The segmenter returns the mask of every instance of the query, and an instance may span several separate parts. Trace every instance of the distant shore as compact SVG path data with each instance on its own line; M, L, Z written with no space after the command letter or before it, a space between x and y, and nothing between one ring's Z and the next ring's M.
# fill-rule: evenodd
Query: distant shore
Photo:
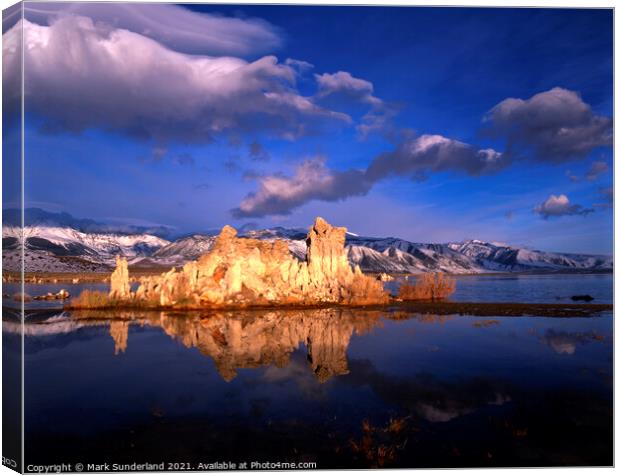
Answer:
M109 282L110 271L103 272L57 272L53 273L33 272L25 272L25 282L29 284L36 283L102 283ZM604 275L613 274L613 270L544 270L539 271L490 272L481 273L445 274L458 278L463 277L517 275ZM171 267L135 268L129 265L132 281L136 281L141 277L159 275L170 270ZM3 271L3 282L18 282L20 278L20 273L9 271ZM422 274L386 273L393 277L403 278L408 277L416 277ZM366 275L379 276L381 273L373 272L367 272ZM173 266L178 269L183 266ZM74 282L77 278L78 282Z

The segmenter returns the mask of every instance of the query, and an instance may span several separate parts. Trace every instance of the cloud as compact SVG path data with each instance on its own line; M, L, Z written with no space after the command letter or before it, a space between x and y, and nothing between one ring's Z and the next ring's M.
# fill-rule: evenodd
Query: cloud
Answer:
M454 171L476 176L494 173L504 168L509 164L503 154L492 149L478 149L468 144L439 135L422 135L405 138L393 151L384 153L375 158L368 169L368 176L374 181L393 175L409 177L416 179L424 179L429 172L439 172Z
M269 152L263 145L256 141L253 141L249 146L249 155L252 160L263 161L268 161L271 157Z
M285 59L285 64L297 70L299 74L303 74L312 69L314 65L306 61L289 58Z
M89 17L96 23L104 23L119 29L127 30L155 40L171 50L191 54L230 55L241 56L272 51L282 46L281 34L278 29L264 20L248 18L235 18L212 14L195 12L178 5L137 3L73 3L49 2L45 3L24 3L25 19L47 27L67 15Z
M590 106L584 102L576 92L557 87L548 91L537 94L526 100L514 98L505 99L490 110L484 118L486 132L506 139L507 148L505 153L517 157L524 155L541 161L559 163L586 157L596 147L612 145L612 119L594 114Z
M92 126L122 132L131 136L163 143L171 141L205 143L228 133L262 133L286 139L317 133L329 124L351 122L346 114L325 110L295 90L296 71L289 66L279 63L274 56L266 56L251 62L238 58L189 55L173 51L147 36L96 22L89 18L77 16L60 16L47 27L24 21L26 83L25 92L28 110L39 114L48 120L46 130L80 132ZM19 65L18 52L3 54L4 76L11 77ZM22 34L19 23L3 36L6 41ZM18 88L12 97L13 101L19 101Z
M356 128L361 139L365 139L372 133L381 133L391 130L393 120L400 109L395 105L387 103L374 95L374 85L369 81L354 77L349 72L343 71L333 73L315 74L318 90L315 97L319 100L324 100L329 98L342 99L358 102L370 106L370 110L363 116L361 122Z
M586 175L586 179L590 181L595 181L599 176L608 172L609 171L609 167L607 163L603 161L596 161L592 163L592 164L589 170Z
M363 195L369 191L373 184L366 180L364 171L352 169L345 171L336 171L325 166L325 157L317 157L303 161L292 176L276 175L270 175L258 177L258 190L250 194L243 199L238 208L232 210L233 216L237 218L260 217L271 215L288 215L293 209L302 205L311 200L336 201L349 197Z
M344 95L363 102L373 105L383 102L378 98L373 95L373 84L368 81L353 77L349 72L341 71L332 74L328 73L320 74L314 74L318 87L317 97L325 97L333 95Z
M341 171L334 170L327 167L324 156L304 161L296 170L294 176L288 177L280 174L264 176L256 175L245 177L258 180L258 190L246 196L242 201L239 207L232 210L233 216L239 218L289 214L294 209L312 200L335 201L366 194L376 182L394 176L404 176L422 180L427 172L453 171L475 175L495 172L506 166L501 154L491 149L478 150L470 145L437 135L424 135L419 137L408 137L392 152L384 153L375 158L366 170L352 169Z
M534 208L534 212L545 219L552 217L558 217L572 215L586 215L593 212L593 209L584 208L582 205L576 204L571 204L569 198L563 194L558 195L550 195L548 199Z

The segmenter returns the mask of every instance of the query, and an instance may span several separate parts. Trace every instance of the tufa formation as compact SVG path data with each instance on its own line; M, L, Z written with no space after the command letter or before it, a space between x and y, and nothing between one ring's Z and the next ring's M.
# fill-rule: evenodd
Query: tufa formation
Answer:
M118 303L143 307L175 307L179 308L234 307L283 305L320 305L328 303L347 305L370 305L387 303L388 296L380 282L362 273L357 265L353 270L348 262L345 250L346 228L332 226L318 216L308 234L306 260L302 263L290 253L286 242L280 240L266 241L249 238L239 238L235 229L229 226L223 228L212 249L197 260L187 263L179 270L173 269L159 276L142 277L135 293L130 291L126 259L117 258L117 266L111 277L110 299Z

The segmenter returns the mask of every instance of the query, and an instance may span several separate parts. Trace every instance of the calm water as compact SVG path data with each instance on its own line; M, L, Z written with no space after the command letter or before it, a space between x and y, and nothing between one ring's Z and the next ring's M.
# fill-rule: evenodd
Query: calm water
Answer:
M589 318L568 318L441 316L346 310L297 311L185 314L163 312L110 314L40 314L26 325L26 463L107 462L191 463L223 461L317 462L317 468L584 465L612 465L612 314ZM17 324L5 320L5 346Z
M613 303L613 274L543 274L539 275L525 274L495 274L497 275L467 276L457 276L456 291L451 300L466 302L513 302L536 303L559 303L572 302L570 296L588 294L595 298L593 303ZM43 295L48 292L56 293L61 289L67 289L74 297L85 289L108 291L110 284L100 283L65 284L25 284L25 292L32 296ZM62 308L62 301L32 301L27 304L27 308ZM3 284L3 293L10 296L20 291L18 284ZM385 284L392 291L396 291L402 279ZM3 297L3 305L15 307L18 303Z
M449 300L464 302L561 303L573 302L570 296L588 294L594 298L593 303L613 303L613 274L497 274L493 275L478 275L456 276L456 291ZM397 280L386 285L392 292L396 292L400 284L405 279L397 278ZM409 282L415 282L415 278L410 278Z

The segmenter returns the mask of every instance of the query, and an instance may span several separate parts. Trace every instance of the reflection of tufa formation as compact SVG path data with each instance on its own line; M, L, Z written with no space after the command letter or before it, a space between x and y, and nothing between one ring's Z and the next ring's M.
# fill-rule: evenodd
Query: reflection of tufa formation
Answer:
M379 281L363 274L357 266L352 271L344 249L346 228L331 226L319 216L308 234L307 242L308 250L305 262L301 262L290 253L286 242L277 240L272 242L237 237L237 231L228 225L223 228L212 249L196 261L188 263L180 270L173 269L159 276L143 277L135 294L130 291L126 259L117 259L117 267L112 275L110 296L113 300L141 306L154 307L179 307L275 305L311 305L329 303L356 305L380 304L388 302L388 297Z
M110 322L110 332L115 344L115 355L127 349L129 323L162 327L165 333L189 348L196 348L204 355L212 358L220 375L227 381L234 379L239 368L254 368L272 365L284 369L289 363L290 355L303 344L307 350L307 359L313 373L319 382L325 382L333 376L348 374L348 366L346 353L352 334L365 334L379 324L379 312L356 313L346 309L314 309L316 310L233 313L215 313L206 318L180 318L174 314L147 312L137 318L133 314L129 320L114 320Z

